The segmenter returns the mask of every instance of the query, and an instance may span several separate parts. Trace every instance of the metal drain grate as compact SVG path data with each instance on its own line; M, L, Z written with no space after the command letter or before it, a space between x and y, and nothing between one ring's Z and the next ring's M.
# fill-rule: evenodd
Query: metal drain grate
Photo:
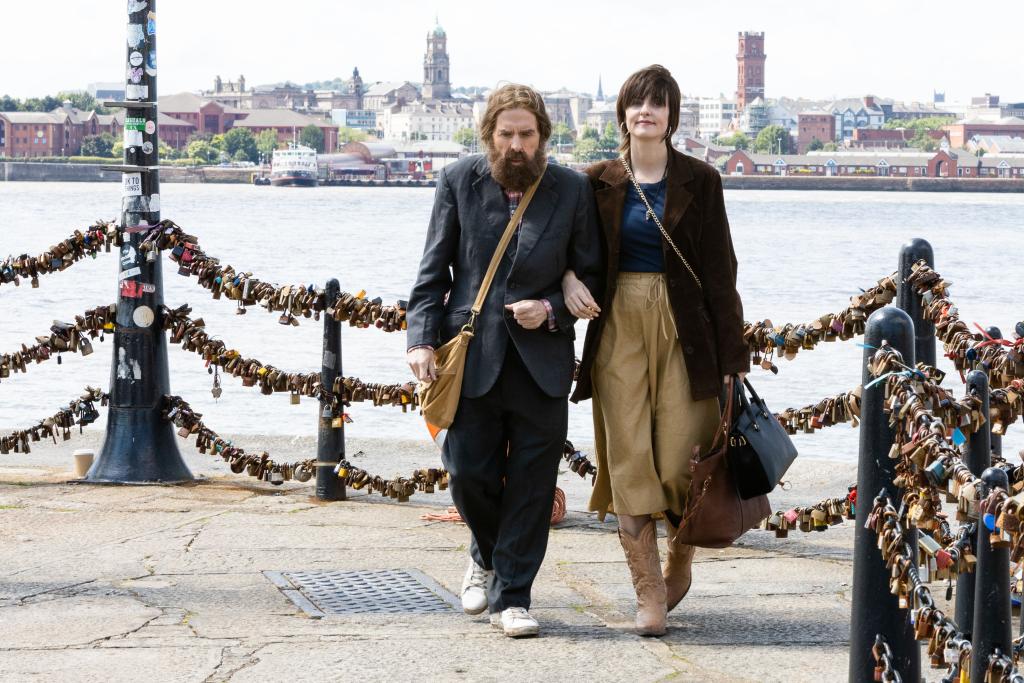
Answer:
M311 617L320 618L327 615L417 613L444 613L462 609L457 598L423 573L414 569L393 570L357 570L275 572L269 571L263 572L282 592Z

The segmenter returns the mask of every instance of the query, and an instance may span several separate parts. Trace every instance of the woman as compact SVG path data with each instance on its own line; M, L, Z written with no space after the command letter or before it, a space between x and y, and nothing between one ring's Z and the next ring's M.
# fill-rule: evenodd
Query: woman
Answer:
M563 278L564 299L573 315L590 320L573 402L592 397L598 473L589 506L603 520L608 511L617 514L620 538L638 597L636 628L641 635L664 635L667 613L687 594L694 548L671 542L685 504L692 447L709 448L720 418L717 398L728 375L746 375L750 358L742 336L742 304L736 289L736 261L725 211L721 179L714 167L672 149L671 137L678 125L681 94L677 83L665 67L654 65L632 74L622 86L615 108L622 137L621 158L600 162L587 169L597 199L607 260L605 296L599 305L571 270ZM653 515L665 515L669 544L665 569L661 569Z

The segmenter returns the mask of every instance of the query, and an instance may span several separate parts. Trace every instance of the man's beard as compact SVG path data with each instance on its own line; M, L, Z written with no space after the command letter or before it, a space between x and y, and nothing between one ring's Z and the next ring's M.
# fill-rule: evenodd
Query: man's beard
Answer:
M493 147L488 149L488 159L493 177L504 189L512 191L525 191L538 179L543 171L546 159L546 153L544 147L539 147L532 157L520 151L509 150L503 154ZM518 165L512 161L522 161Z

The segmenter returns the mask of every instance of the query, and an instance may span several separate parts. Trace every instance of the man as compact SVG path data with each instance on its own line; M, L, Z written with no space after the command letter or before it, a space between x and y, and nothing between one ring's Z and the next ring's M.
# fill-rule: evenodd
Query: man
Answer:
M567 431L567 399L574 371L574 319L565 306L559 280L570 267L592 288L600 286L601 251L593 195L586 177L564 167L545 166L546 144L552 128L540 95L526 86L512 84L500 88L491 94L479 130L488 154L470 156L444 168L439 177L424 253L408 305L408 362L416 378L425 382L437 378L433 350L456 335L469 318L470 309L496 247L523 194L540 177L540 183L499 266L475 326L475 335L469 346L459 407L443 447L442 461L450 473L452 498L472 533L469 564L461 591L464 610L471 615L490 609L491 623L512 637L537 635L539 627L529 611L532 584L545 554L557 472Z

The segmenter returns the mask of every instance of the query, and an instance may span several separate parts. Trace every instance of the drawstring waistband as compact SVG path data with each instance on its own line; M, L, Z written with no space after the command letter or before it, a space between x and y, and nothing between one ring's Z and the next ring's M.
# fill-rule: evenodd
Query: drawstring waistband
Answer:
M645 305L645 310L652 310L660 304L662 305L663 315L659 316L659 323L662 334L666 340L670 340L665 325L666 319L673 320L673 317L667 293L664 276L659 276L650 278Z

